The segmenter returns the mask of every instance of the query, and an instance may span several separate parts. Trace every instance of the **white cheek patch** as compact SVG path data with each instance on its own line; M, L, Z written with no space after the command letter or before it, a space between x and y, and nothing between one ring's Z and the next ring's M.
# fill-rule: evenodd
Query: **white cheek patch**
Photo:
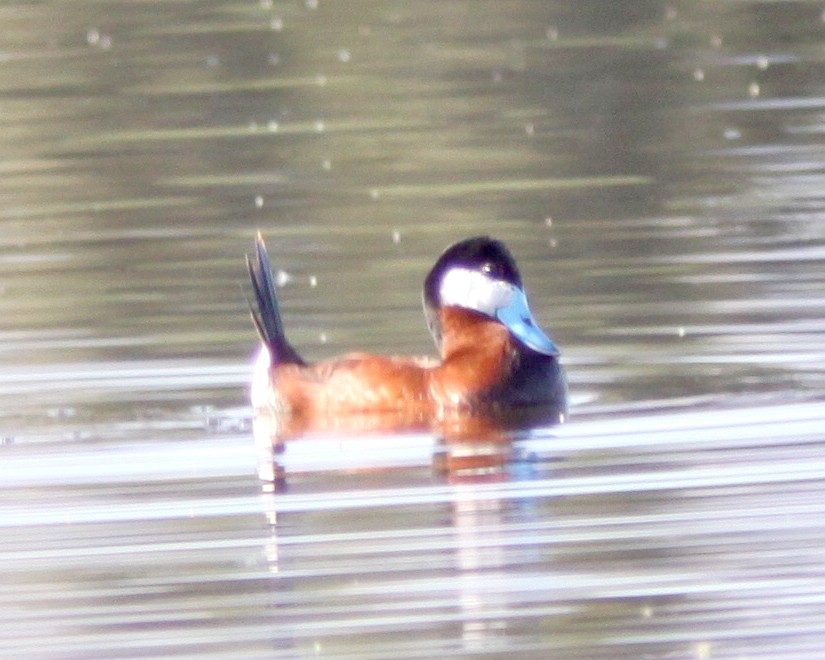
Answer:
M439 293L442 306L457 306L477 311L490 317L495 318L497 311L508 306L512 301L516 292L516 287L508 283L490 278L481 272L463 268L451 268L442 279Z

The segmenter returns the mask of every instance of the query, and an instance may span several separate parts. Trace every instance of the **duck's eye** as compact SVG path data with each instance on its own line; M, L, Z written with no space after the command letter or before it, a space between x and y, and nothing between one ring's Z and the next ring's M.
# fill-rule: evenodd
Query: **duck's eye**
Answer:
M493 269L493 268L492 264L488 262L488 263L483 264L481 270L486 274L492 273Z

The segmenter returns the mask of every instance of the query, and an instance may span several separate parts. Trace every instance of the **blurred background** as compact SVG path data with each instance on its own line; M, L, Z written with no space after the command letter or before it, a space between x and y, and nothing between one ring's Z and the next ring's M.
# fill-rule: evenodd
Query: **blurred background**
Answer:
M6 496L0 603L14 614L0 637L6 655L40 651L65 657L176 653L326 655L425 657L441 652L562 653L566 657L756 657L763 650L816 658L825 619L808 608L822 594L822 487L820 403L825 391L825 2L738 1L326 0L60 0L33 2L0 3L0 468ZM520 262L534 313L564 352L574 403L567 444L537 430L532 464L515 461L499 476L510 489L547 478L547 490L460 498L431 472L432 439L419 439L391 458L396 470L359 473L309 466L290 482L295 500L260 501L246 390L256 340L241 287L247 280L243 258L260 228L280 277L284 318L295 347L310 360L358 349L389 353L433 353L419 303L423 276L443 247L465 236L488 233L506 241ZM676 470L727 467L696 482L654 472L668 464ZM671 438L666 450L639 449L641 427ZM398 507L373 510L355 495L365 488ZM347 513L327 510L330 492L349 492ZM782 493L787 498L770 519L750 517ZM377 557L395 567L364 586ZM733 518L741 523L735 540L702 537L723 532ZM616 541L631 509L639 529ZM565 479L589 475L588 497ZM733 566L755 569L725 583ZM695 603L720 584L737 587ZM608 485L619 474L640 487ZM425 555L441 581L417 563ZM388 601L406 593L391 617Z

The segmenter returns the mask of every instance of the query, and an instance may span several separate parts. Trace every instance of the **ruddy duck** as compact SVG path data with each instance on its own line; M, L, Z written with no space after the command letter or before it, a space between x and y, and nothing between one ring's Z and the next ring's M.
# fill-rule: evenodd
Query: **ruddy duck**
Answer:
M513 257L503 243L487 237L473 237L450 246L438 259L424 281L423 301L427 324L440 353L440 360L415 357L388 357L358 352L315 364L307 364L285 338L266 246L259 232L254 258L246 257L254 294L254 303L250 303L252 317L263 344L255 365L251 395L253 407L282 416L298 417L308 422L351 415L400 415L408 422L421 422L459 413L485 413L529 406L549 407L558 422L566 412L566 380L556 344L537 326L529 310L520 275Z

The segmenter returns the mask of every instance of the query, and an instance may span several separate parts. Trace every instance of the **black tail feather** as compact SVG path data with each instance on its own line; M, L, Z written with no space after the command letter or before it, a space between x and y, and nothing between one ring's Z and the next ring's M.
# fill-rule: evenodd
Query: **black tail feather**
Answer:
M246 260L254 294L254 304L249 300L249 305L252 319L263 343L267 346L271 356L272 364L306 364L286 340L278 304L267 250L260 231L257 236L254 261L248 254Z

